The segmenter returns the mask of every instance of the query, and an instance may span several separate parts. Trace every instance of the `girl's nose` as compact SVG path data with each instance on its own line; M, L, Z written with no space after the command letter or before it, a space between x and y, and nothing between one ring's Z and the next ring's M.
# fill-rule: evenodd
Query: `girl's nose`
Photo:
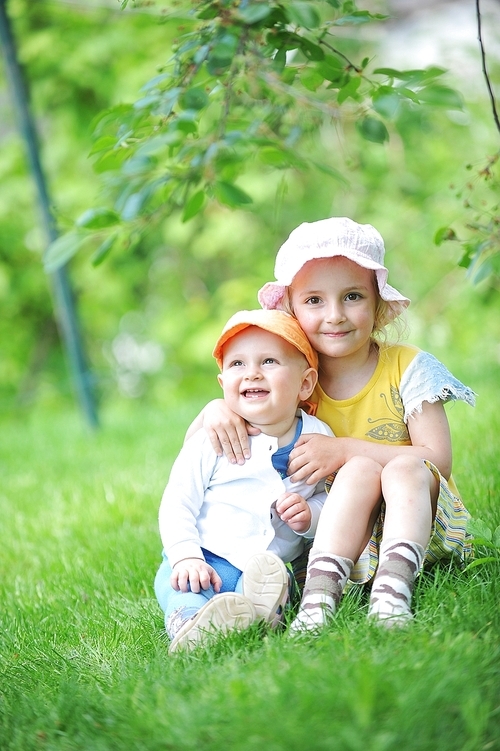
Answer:
M326 318L327 322L335 324L341 323L346 320L346 316L344 311L341 305L336 303L331 303L328 309Z

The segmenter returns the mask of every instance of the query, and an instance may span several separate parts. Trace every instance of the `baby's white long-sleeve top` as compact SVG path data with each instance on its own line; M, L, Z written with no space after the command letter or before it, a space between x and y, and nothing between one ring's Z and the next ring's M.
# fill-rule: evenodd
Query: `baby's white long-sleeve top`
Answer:
M305 538L314 537L319 516L326 497L324 482L308 486L305 481L292 483L288 477L282 479L272 464L271 457L278 449L278 439L262 434L250 437L251 457L242 465L232 464L224 457L216 457L205 430L201 429L185 442L172 468L169 480L163 495L159 512L160 533L165 553L172 567L181 560L192 557L203 558L202 548L224 558L241 571L250 555L267 550L274 552L287 563L302 553ZM285 491L296 492L308 501L313 516L309 530L302 534L295 533L278 516L274 506L276 501ZM332 436L332 432L326 424L300 410L302 421L302 434L315 433Z

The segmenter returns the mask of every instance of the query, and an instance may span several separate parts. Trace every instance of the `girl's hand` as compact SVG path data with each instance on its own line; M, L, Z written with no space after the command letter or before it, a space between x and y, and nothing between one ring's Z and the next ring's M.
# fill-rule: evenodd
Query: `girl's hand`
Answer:
M311 525L312 516L310 506L303 497L297 493L286 492L277 499L276 506L276 510L281 520L287 524L292 530L298 533L303 533L308 531Z
M212 585L216 593L220 592L222 584L222 580L213 567L207 564L205 560L197 558L189 558L176 563L173 568L170 580L171 585L176 591L187 592L190 590L195 593L199 593L201 589L206 590Z
M220 457L224 454L230 463L244 464L245 460L250 458L249 435L258 435L260 430L252 427L228 407L223 399L218 399L208 403L203 412L203 427L206 431L216 454Z
M329 436L318 434L307 434L300 437L291 453L288 468L288 473L292 482L306 479L307 485L314 485L338 469L344 464L346 459L342 454L342 440Z

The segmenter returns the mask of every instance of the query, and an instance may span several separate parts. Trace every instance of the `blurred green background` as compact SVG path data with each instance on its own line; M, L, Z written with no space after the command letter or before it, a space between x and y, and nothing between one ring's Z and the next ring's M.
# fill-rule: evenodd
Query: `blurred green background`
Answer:
M464 200L480 207L491 201L491 187L479 175L489 156L499 150L499 141L481 68L473 4L459 2L430 4L366 2L363 7L392 14L388 21L343 29L343 43L376 60L379 66L418 68L435 63L449 69L444 81L463 95L464 109L448 109L445 103L394 119L387 144L364 141L349 118L322 125L311 144L318 160L333 163L348 181L344 184L316 171L274 170L255 164L240 183L255 201L243 209L231 209L213 202L204 214L185 224L175 212L147 234L127 253L113 253L96 268L84 252L68 265L100 405L139 400L164 408L180 399L204 400L220 394L210 350L225 320L238 308L258 307L256 291L273 276L274 257L279 246L298 223L340 214L375 225L385 238L391 283L413 299L409 314L410 340L441 358L457 376L480 392L479 384L496 387L500 361L500 329L498 275L492 274L475 285L458 263L463 251L456 242L434 243L439 228L452 225L461 236L475 216ZM148 3L132 3L121 11L119 1L8 0L7 7L30 90L48 184L59 229L64 232L83 211L95 203L102 186L90 160L92 119L110 106L139 99L141 86L165 63L182 26L173 2L162 11ZM0 72L0 404L3 413L75 404L74 390L56 327L49 288L40 257L46 246L34 189L2 65ZM498 5L492 2L483 4L491 81L500 81Z

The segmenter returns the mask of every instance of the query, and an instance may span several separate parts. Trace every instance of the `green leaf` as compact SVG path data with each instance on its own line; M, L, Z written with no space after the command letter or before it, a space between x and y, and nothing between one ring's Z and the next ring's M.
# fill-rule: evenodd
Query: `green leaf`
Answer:
M223 181L217 181L214 186L214 191L215 195L220 202L231 207L235 207L253 202L252 198L242 190L234 185Z
M346 74L345 69L345 62L341 61L339 58L332 55L326 55L323 61L319 62L316 67L318 71L324 78L333 83L340 82L343 80Z
M474 560L465 567L464 571L467 571L476 567L482 565L490 563L494 563L498 561L497 557L490 556L481 558Z
M96 140L91 149L88 156L90 156L103 151L107 151L113 149L116 145L117 141L116 137L110 136L102 136Z
M285 70L286 62L286 49L282 46L276 53L273 60L272 66L275 71L279 73Z
M321 21L320 15L312 3L304 2L291 2L285 5L285 11L290 22L298 26L310 29L316 28L320 25Z
M355 11L334 21L333 25L337 26L354 25L359 25L371 22L373 20L384 20L388 18L388 16L381 14L372 14L368 11Z
M416 104L420 104L420 98L413 90L408 88L404 86L398 86L396 90L400 97L409 99Z
M361 77L356 76L349 79L347 83L340 89L337 100L340 105L349 97L353 98L355 101L359 101L359 96L357 92L361 82Z
M422 89L419 92L419 97L421 101L427 104L435 106L442 106L451 109L463 110L464 105L462 97L456 90L445 86L437 85L432 85Z
M180 106L184 109L200 110L207 106L209 99L208 95L204 89L200 87L196 87L186 90L179 99Z
M349 182L340 171L324 163L316 162L311 163L320 171L335 179L347 187L349 184Z
M271 9L268 4L260 3L261 4L253 3L255 4L248 5L244 8L239 8L238 15L243 21L243 22L249 25L255 24L267 17L271 13Z
M78 251L89 238L89 233L79 230L72 230L58 238L50 244L44 254L43 259L44 268L47 273L53 273L67 263Z
M383 143L389 140L389 134L386 127L383 122L369 115L356 123L357 130L365 140L377 143Z
M494 531L493 536L493 542L496 547L500 549L500 526L499 524Z
M373 106L374 110L383 117L387 119L391 119L396 115L400 102L400 98L394 89L389 86L382 86L372 95Z
M491 541L493 536L490 527L482 520L478 518L476 519L470 518L467 524L467 532L475 537L479 537Z
M108 236L100 245L91 257L91 264L95 267L101 264L109 254L119 234L115 232Z
M437 230L434 237L434 241L435 245L439 246L446 241L457 241L458 238L455 232L452 228L445 226L447 227L442 227Z
M203 190L199 190L191 196L184 209L182 216L182 222L187 222L200 212L205 202L205 194Z
M211 19L217 17L218 13L218 9L215 4L211 3L205 9L200 11L197 15L197 18L204 20Z
M298 37L299 41L299 46L306 58L312 61L322 61L325 56L323 49L309 40L303 37Z
M318 71L310 68L306 68L300 71L300 80L304 87L311 91L316 91L323 82L324 78Z
M76 221L76 226L88 229L99 229L109 227L119 222L119 216L115 211L105 208L92 208L84 212Z

